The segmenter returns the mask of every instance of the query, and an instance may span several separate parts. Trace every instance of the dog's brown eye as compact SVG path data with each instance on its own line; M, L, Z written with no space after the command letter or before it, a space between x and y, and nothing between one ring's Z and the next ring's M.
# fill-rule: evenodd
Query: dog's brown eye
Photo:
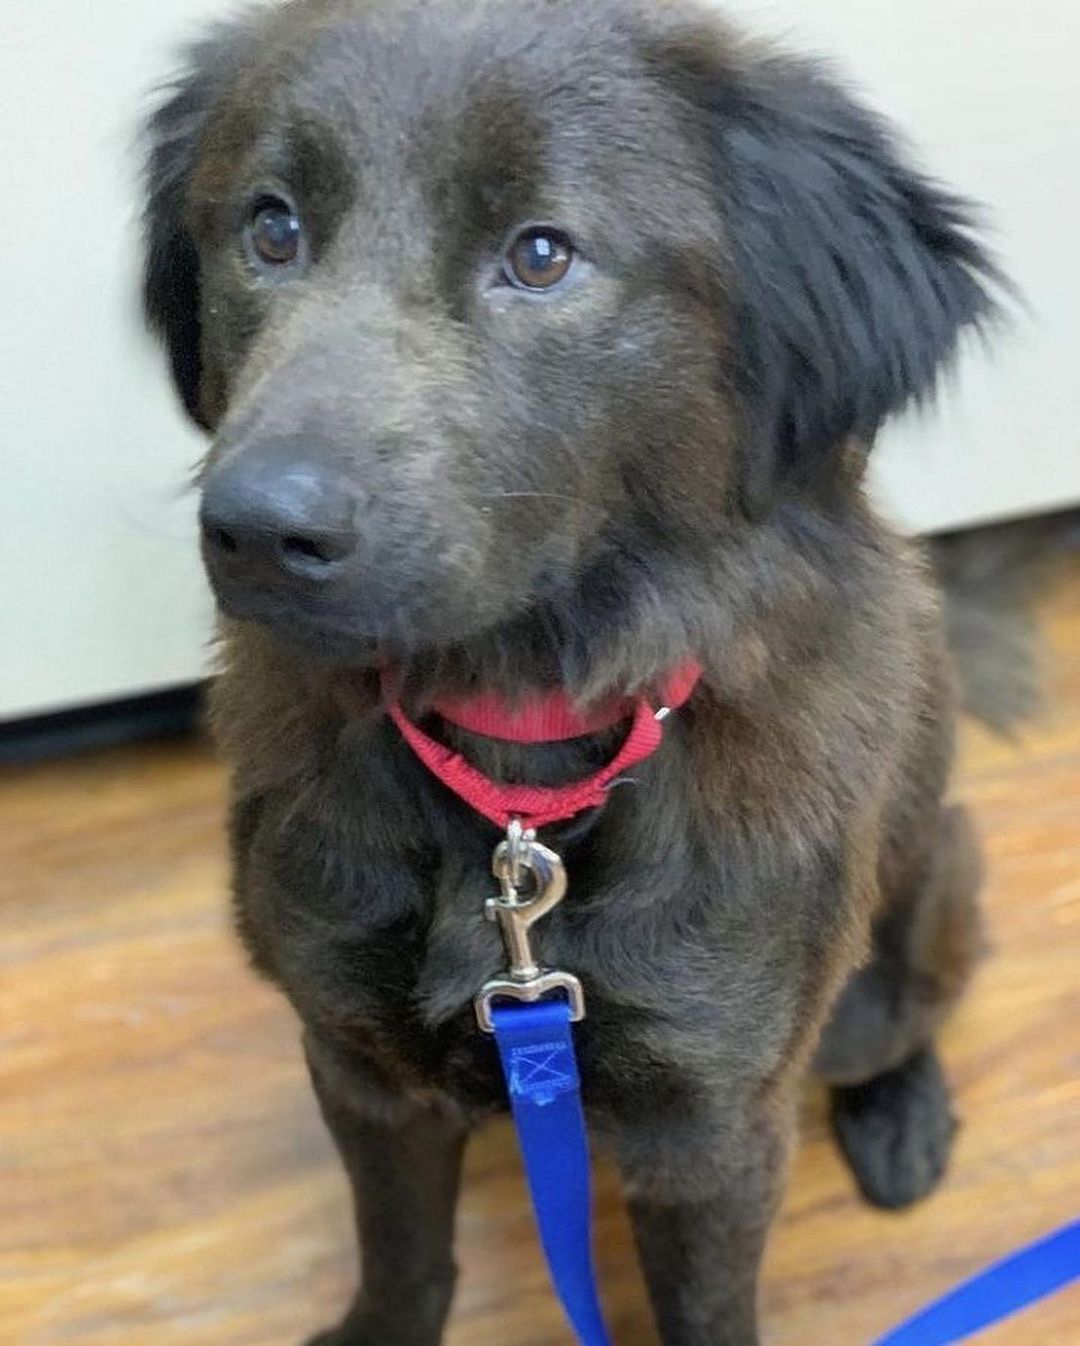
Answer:
M298 215L288 204L276 199L264 199L257 207L252 217L250 228L251 246L260 260L271 266L282 266L294 262L299 255L302 229Z
M519 235L507 252L504 268L507 278L515 287L533 290L546 290L558 284L569 272L574 257L573 249L567 237L559 231L543 228L534 228Z

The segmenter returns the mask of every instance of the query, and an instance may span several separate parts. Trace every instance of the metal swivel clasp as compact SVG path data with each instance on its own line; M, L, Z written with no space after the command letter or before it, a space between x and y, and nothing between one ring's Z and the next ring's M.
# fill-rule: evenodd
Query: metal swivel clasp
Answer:
M473 1001L479 1026L486 1032L493 1032L492 1002L501 998L532 1003L554 992L564 992L569 1002L572 1022L584 1018L584 997L580 981L572 974L538 965L531 948L530 932L532 925L562 901L567 889L566 872L559 855L535 840L535 832L523 830L520 822L514 819L508 827L506 838L493 853L492 870L500 885L500 895L486 900L485 917L498 923L508 959L506 974L487 981Z

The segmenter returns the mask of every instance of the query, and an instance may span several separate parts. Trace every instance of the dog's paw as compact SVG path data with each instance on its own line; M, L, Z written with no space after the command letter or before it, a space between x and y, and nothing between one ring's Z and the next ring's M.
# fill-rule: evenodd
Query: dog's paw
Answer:
M949 1090L934 1049L926 1048L895 1069L882 1074L861 1085L834 1089L832 1126L864 1198L885 1209L901 1209L925 1197L936 1187L945 1172L957 1125L951 1110Z
M354 1319L348 1317L344 1322L333 1328L324 1330L307 1339L303 1346L375 1346L374 1338Z

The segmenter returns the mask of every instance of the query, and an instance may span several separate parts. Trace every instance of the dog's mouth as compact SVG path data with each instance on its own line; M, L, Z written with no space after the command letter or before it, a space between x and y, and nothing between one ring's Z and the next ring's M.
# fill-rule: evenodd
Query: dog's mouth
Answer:
M501 616L481 613L479 603L464 594L460 602L434 601L429 594L420 595L412 605L404 600L375 604L361 595L331 597L320 593L282 592L270 584L234 586L220 576L210 576L219 613L232 621L256 624L281 643L319 663L350 669L368 670L406 663L424 653L454 647L476 639L499 625Z
M213 583L219 613L230 620L257 624L288 646L321 661L367 668L375 667L387 661L389 648L394 643L387 633L366 629L347 614L313 603L284 598L269 588L246 587L237 590L226 584Z

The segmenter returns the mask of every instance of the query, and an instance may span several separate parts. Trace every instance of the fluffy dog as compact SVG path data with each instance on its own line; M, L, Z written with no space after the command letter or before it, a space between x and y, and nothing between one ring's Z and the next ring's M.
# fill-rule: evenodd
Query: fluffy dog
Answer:
M429 711L441 696L480 691L514 704L557 687L583 706L650 689L691 656L706 672L688 705L668 719L664 745L598 813L545 832L570 870L570 895L537 934L546 961L577 973L589 998L578 1041L590 1129L617 1154L664 1346L750 1346L757 1342L756 1275L790 1147L800 1083L812 1062L833 1088L835 1131L866 1196L894 1208L927 1194L943 1172L954 1124L932 1037L966 981L979 947L976 854L963 811L944 805L952 716L938 598L918 558L867 507L861 477L877 429L890 413L929 394L961 331L988 319L997 276L971 232L967 208L908 166L888 129L814 64L747 41L692 4L629 0L300 0L234 20L208 35L151 123L145 296L187 409L214 437L201 477L204 556L223 616L223 669L213 700L218 735L233 769L232 840L238 927L256 965L296 1006L317 1095L353 1184L363 1255L362 1290L340 1326L315 1340L340 1346L435 1346L455 1281L450 1231L466 1132L507 1100L494 1050L473 1022L472 995L504 962L497 930L483 919L496 831L423 768L383 710L378 669L393 667L406 711L493 778L538 783L573 781L610 756L624 730L518 747L453 727Z

